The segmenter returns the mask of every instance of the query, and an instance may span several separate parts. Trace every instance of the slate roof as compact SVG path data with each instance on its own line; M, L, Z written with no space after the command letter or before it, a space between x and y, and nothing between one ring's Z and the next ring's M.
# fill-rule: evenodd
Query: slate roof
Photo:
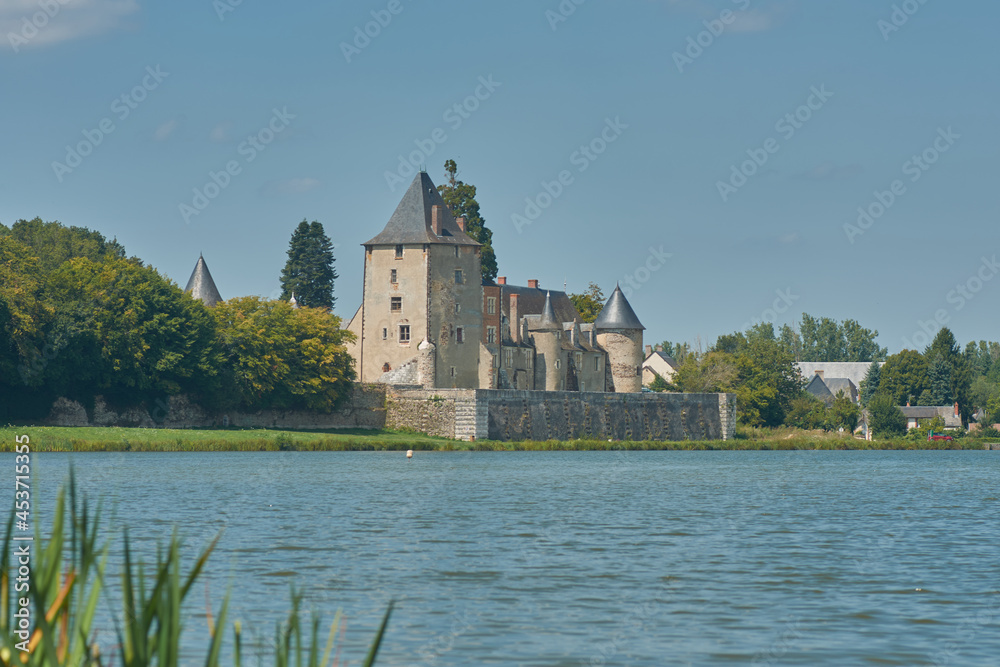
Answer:
M945 424L946 428L957 428L962 426L961 416L955 416L953 404L946 406L903 406L899 408L908 419L931 419L938 416L942 417Z
M674 369L678 369L678 364L676 360L661 350L654 350L652 354L647 357L645 361L648 361L654 355L659 357L667 364Z
M540 331L561 331L562 327L560 322L556 318L551 301L551 297L549 292L547 292L542 310L538 319L532 322L529 326L529 330Z
M547 294L555 316L555 321L559 323L570 322L582 323L582 319L571 301L565 292L557 291L549 291L536 288L523 287L506 284L500 286L501 314L509 319L509 295L518 294L518 308L520 316L540 315L544 307ZM512 321L511 326L516 326Z
M204 258L200 255L199 259L193 271L185 288L185 292L189 293L195 298L200 300L207 306L212 307L223 300L218 290L210 273Z
M848 378L858 387L866 375L872 362L797 362L800 372L805 379L810 382L816 370L823 370L826 377L835 378ZM884 366L884 361L879 363Z
M596 329L635 329L644 330L645 328L641 323L618 285L617 286L594 323Z
M419 244L480 245L461 229L428 175L421 171L415 178L401 200L382 232L362 245L396 245ZM432 208L435 204L443 207L443 214L440 237L432 232Z

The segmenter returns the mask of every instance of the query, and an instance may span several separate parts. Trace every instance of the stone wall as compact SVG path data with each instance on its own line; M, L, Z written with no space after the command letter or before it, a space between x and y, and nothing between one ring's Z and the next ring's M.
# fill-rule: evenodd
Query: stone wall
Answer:
M203 428L227 426L246 428L331 429L345 428L385 429L386 413L386 385L356 383L350 396L331 414L302 410L265 410L249 413L231 411L211 414L184 396L174 396L145 408L132 408L118 411L109 407L101 397L97 398L91 416L80 403L61 398L56 401L49 415L42 425L59 426L105 426L163 428Z
M731 394L624 394L589 392L554 392L503 390L427 390L396 387L387 398L387 428L410 428L429 434L465 440L484 439L509 441L528 440L610 439L619 440L726 440L734 437L736 416L735 396Z
M411 429L434 436L456 438L459 431L467 437L458 439L474 439L477 434L474 428L469 432L467 423L470 406L474 413L476 405L476 390L462 389L430 389L393 387L386 400L386 429ZM462 421L462 429L457 428L459 416Z

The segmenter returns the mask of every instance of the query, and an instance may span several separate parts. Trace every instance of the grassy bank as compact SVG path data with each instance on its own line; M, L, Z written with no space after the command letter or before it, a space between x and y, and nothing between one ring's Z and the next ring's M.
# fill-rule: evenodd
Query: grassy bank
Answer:
M100 427L7 427L0 428L0 451L13 452L16 435L30 435L32 451L68 452L127 451L145 452L160 451L401 451L409 449L429 451L548 451L656 450L683 451L862 450L926 450L949 449L981 450L985 441L966 437L950 442L933 442L906 438L884 439L868 442L840 434L786 429L740 429L735 440L723 441L621 441L593 440L501 442L493 441L463 442L411 432L361 430L313 431L215 429L211 430L189 430Z

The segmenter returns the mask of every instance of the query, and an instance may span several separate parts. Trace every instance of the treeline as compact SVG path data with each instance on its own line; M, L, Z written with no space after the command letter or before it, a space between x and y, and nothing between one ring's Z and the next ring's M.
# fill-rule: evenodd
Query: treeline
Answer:
M961 348L948 328L940 330L931 344L923 351L906 350L891 356L876 343L877 331L865 328L853 320L840 321L803 315L800 329L784 326L777 334L771 324L758 324L744 331L722 336L706 351L695 350L688 344L662 343L663 350L679 363L671 383L657 377L651 388L658 391L728 392L737 394L740 423L750 426L796 426L800 428L853 431L862 413L847 396L838 396L830 406L804 392L805 383L795 362L800 361L872 362L859 390L861 404L890 415L878 423L884 432L905 433L905 420L896 406L911 405L942 406L957 403L964 422L977 418L984 424L1000 423L1000 342L974 341Z
M345 345L351 334L340 328L340 320L323 308L294 308L286 302L252 297L235 298L210 309L136 257L127 257L122 245L92 230L36 219L0 227L0 420L34 419L44 416L57 396L74 399L91 408L98 394L116 408L150 404L183 392L208 409L306 408L329 411L348 392L355 373Z

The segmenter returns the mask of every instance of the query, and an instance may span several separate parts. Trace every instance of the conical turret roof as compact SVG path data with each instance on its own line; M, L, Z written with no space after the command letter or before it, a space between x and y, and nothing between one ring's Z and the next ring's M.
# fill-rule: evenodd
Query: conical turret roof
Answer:
M644 328L618 285L594 323L595 329L633 329L644 330Z
M424 172L419 172L416 176L382 232L362 245L438 244L467 245L480 245L461 229L429 176ZM441 234L436 236L432 228L432 208L437 205L442 207Z
M529 329L535 331L560 331L562 328L555 316L550 293L546 291L546 297L544 306L539 318L529 325Z
M185 292L189 293L195 298L200 300L207 306L212 307L223 300L214 282L203 256L200 255L199 259L185 288Z

